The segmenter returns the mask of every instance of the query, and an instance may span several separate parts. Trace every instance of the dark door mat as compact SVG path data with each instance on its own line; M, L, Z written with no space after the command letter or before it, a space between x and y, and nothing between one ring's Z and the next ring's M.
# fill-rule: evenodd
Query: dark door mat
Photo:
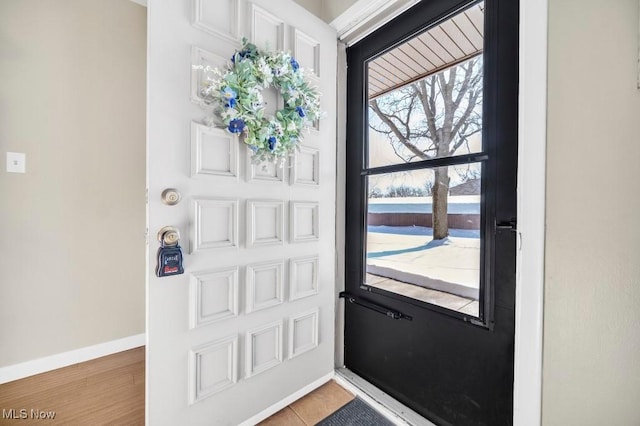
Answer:
M355 398L337 411L318 423L317 426L392 426L395 425L359 398Z

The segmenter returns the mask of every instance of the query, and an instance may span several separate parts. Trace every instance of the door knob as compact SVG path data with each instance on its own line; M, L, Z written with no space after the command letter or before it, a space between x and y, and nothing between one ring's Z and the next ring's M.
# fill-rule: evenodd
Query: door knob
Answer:
M157 237L159 242L164 246L175 246L179 244L180 237L180 233L178 228L171 226L165 226L158 231Z

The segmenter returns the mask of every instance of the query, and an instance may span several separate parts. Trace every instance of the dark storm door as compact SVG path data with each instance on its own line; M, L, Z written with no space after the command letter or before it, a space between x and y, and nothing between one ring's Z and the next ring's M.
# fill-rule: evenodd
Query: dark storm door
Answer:
M346 254L345 366L438 425L512 425L515 293L518 30L518 2L513 0L457 1L425 0L347 50L348 70Z

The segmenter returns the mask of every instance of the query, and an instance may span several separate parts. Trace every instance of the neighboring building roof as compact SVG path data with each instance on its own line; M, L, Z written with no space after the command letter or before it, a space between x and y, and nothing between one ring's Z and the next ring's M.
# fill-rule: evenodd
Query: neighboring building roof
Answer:
M466 195L480 195L481 191L481 183L480 179L472 179L453 187L449 189L449 194L453 196Z

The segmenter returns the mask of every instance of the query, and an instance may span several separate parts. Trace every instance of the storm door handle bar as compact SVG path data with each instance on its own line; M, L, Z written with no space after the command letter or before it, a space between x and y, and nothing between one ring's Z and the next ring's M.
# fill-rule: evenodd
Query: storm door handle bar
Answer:
M412 317L403 313L386 307L373 302L366 299L357 297L346 292L340 292L339 295L340 298L344 298L347 302L358 305L397 320L405 320L412 321Z

